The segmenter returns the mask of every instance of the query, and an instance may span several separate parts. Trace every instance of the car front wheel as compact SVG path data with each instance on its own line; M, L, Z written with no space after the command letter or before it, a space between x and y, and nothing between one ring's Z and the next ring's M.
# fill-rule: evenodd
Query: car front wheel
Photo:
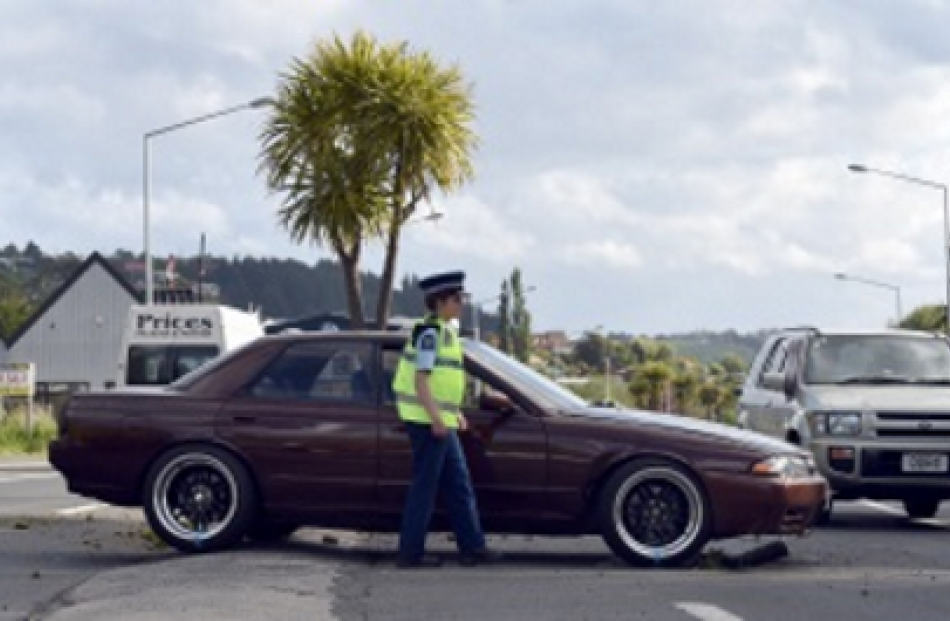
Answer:
M245 467L231 454L211 446L192 446L177 448L161 456L152 467L147 477L143 492L143 507L152 530L168 545L184 552L210 552L227 548L241 540L253 522L257 509L255 487Z
M710 537L712 525L712 516L701 485L685 468L671 462L651 459L635 461L623 467L611 477L604 489L599 505L599 519L604 540L614 553L629 563L639 566L670 567L687 565L695 561Z

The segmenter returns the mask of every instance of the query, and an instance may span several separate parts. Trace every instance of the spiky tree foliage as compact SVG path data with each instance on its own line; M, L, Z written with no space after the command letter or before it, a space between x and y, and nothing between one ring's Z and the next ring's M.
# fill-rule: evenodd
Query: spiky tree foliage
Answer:
M386 325L390 312L401 230L423 200L428 199L434 190L453 191L472 178L471 154L477 141L469 123L474 119L470 92L457 66L441 66L428 52L412 50L408 43L380 44L371 36L359 31L348 43L338 37L317 43L309 55L294 60L281 78L273 111L262 132L261 169L266 172L268 187L284 196L278 217L295 242L330 246L343 265L350 315L355 326L362 326L364 314L359 268L363 241L374 238L382 239L386 248L376 312L376 325Z

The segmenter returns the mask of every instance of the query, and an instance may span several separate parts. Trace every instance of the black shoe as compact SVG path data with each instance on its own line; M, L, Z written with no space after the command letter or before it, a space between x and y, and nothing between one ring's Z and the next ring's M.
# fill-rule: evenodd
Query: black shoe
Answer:
M424 555L420 557L410 558L399 558L397 562L397 567L404 569L429 568L437 568L442 566L442 561L439 557L430 555Z
M504 554L488 548L460 554L459 559L460 565L468 567L485 564L491 564L499 562L504 558Z

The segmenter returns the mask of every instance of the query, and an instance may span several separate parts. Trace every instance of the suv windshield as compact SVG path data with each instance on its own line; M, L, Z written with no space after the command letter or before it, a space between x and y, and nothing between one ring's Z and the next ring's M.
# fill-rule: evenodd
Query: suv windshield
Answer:
M897 335L824 335L810 341L807 354L804 379L807 384L945 384L950 384L950 347L945 339Z

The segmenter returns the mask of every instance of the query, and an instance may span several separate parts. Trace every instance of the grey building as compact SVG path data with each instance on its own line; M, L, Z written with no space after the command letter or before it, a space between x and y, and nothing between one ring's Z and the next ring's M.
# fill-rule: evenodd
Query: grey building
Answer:
M37 393L41 395L68 392L79 389L101 389L115 380L122 338L131 306L138 301L138 295L121 275L98 253L93 253L8 340L3 360L7 362L31 362L36 364Z

